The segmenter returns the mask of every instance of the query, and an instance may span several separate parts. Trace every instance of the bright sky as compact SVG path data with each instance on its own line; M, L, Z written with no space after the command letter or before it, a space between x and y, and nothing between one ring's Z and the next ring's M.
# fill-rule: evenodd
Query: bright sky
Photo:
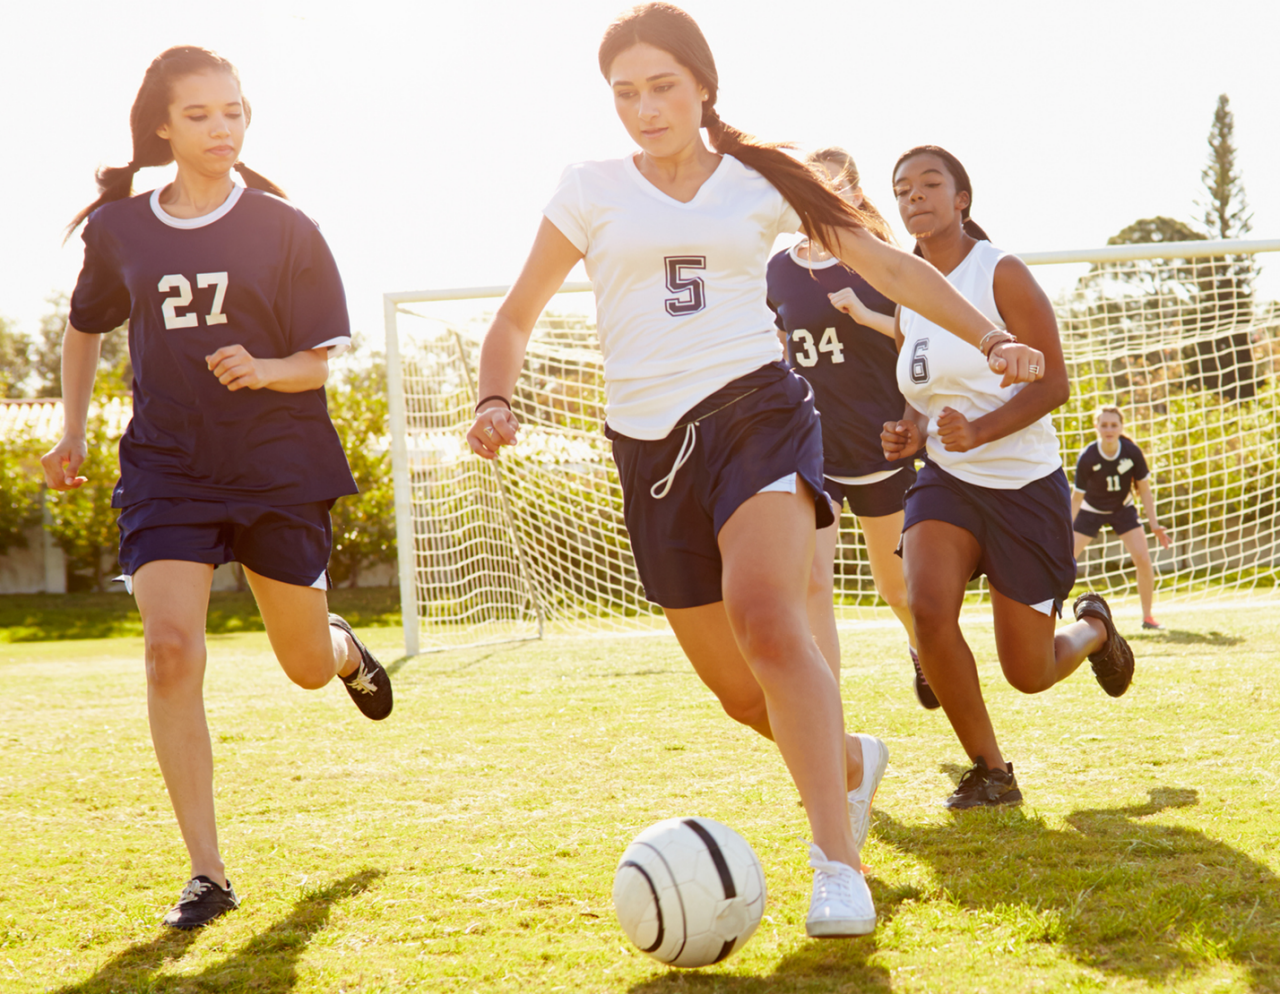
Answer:
M632 149L594 61L599 37L622 5L618 0L428 0L424 3L234 0L205 4L97 1L12 4L0 32L0 80L7 103L0 161L0 314L34 330L48 292L72 289L82 256L78 238L61 247L62 227L96 195L92 171L130 159L128 112L148 62L165 47L183 42L213 48L237 64L255 113L242 158L287 190L294 202L319 221L343 272L354 326L381 341L382 292L507 283L518 273L544 205L566 163L623 155ZM961 3L950 0L687 0L718 58L721 118L768 139L842 145L854 153L870 199L890 209L890 171L898 153L919 142L944 145L965 163L975 186L973 215L1001 246L1015 251L1095 247L1135 219L1160 214L1193 221L1217 94L1230 95L1244 180L1255 216L1253 237L1280 238L1280 77L1273 71L1280 6L1272 0L1073 0ZM168 171L148 170L135 180L139 192L167 181ZM1280 297L1279 257L1260 288ZM1051 291L1065 277L1039 271Z

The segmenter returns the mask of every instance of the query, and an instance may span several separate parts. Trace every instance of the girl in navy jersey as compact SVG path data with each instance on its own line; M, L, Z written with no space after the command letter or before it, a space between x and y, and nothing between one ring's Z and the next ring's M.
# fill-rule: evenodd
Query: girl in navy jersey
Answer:
M810 622L817 645L838 676L840 651L834 608L834 562L840 516L846 499L862 530L876 589L906 628L915 675L915 694L924 708L939 707L918 665L900 558L895 553L903 522L903 496L915 479L915 467L886 460L877 437L886 419L898 419L904 403L896 382L895 305L813 240L805 240L771 258L767 270L768 300L786 340L788 361L813 389L815 405L822 417L824 485L837 520L818 532L808 602ZM871 229L888 239L888 227L861 191L858 169L848 152L834 147L812 152L807 161L826 172L839 195L880 223Z
M907 498L901 550L922 668L973 764L945 805L953 809L1016 803L1022 799L1011 765L1002 755L981 693L976 664L958 623L968 581L985 573L990 587L998 655L1007 680L1025 694L1048 690L1089 658L1100 685L1113 697L1124 693L1132 678L1133 658L1102 597L1086 592L1074 602L1075 622L1055 631L1055 620L1075 581L1069 490L1049 413L1068 399L1069 387L1054 314L1048 299L1020 260L995 248L968 215L973 194L967 173L955 157L937 146L921 146L902 155L892 177L902 219L925 257L998 328L1007 328L1042 352L1047 364L1040 382L1003 386L984 364L977 363L931 320L905 304L898 311L898 381L907 402L902 420L885 423L881 439L888 459L908 459L924 447L927 460Z
M1072 505L1075 556L1077 560L1103 527L1110 526L1128 550L1134 563L1143 615L1142 628L1162 631L1162 626L1153 618L1154 573L1146 538L1133 501L1133 490L1137 490L1153 534L1166 550L1171 544L1165 529L1158 521L1145 457L1138 445L1123 434L1123 416L1118 407L1107 405L1099 409L1095 421L1097 440L1082 450L1076 465Z
M387 673L326 603L331 504L357 491L324 401L328 354L350 343L346 304L336 265L314 222L286 202L280 189L237 161L251 112L233 65L203 48L181 47L165 51L149 67L132 109L133 158L127 167L99 172L100 197L74 220L71 231L84 221L85 262L74 293L62 353L65 435L42 460L46 482L54 490L71 490L84 483L85 425L103 335L127 321L133 381L133 416L120 445L121 475L112 499L119 515L121 568L144 624L149 719L153 743L191 862L191 878L164 922L179 929L196 927L239 905L218 850L211 749L202 698L206 613L214 567L234 559L243 565L277 658L291 681L313 690L339 676L363 714L377 721L391 712L392 695ZM149 194L131 197L136 169L177 161L175 181ZM250 188L232 183L234 167Z
M534 322L575 264L583 259L594 286L605 377L608 429L623 488L625 517L640 574L649 598L662 605L684 651L730 715L776 741L802 798L813 834L814 890L806 928L814 936L860 935L875 928L875 908L859 867L872 796L885 767L884 745L871 736L845 737L838 685L810 637L805 601L816 528L833 520L822 487L821 437L808 385L785 368L765 298L765 266L775 237L802 227L890 296L910 301L972 344L993 330L936 272L867 232L867 216L842 200L804 164L727 126L715 112L718 79L711 51L692 18L671 4L650 3L625 12L606 32L598 56L620 119L641 151L621 159L570 166L547 208L529 258L485 336L478 374L480 402L467 439L476 453L490 459L518 436L511 401ZM1032 378L1043 357L995 331L991 359L1010 382Z

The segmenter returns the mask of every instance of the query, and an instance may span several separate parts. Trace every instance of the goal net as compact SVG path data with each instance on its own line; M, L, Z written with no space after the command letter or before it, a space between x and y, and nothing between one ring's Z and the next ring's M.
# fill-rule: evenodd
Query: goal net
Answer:
M567 283L537 325L512 404L522 426L520 441L492 463L473 456L465 440L477 397L475 373L482 334L506 287L387 294L384 299L401 596L407 652L537 637L547 633L641 632L664 629L661 613L643 597L623 522L621 493L604 430L603 370L589 285ZM1204 242L1118 246L1080 253L1031 253L1021 256L1031 266L1071 267L1054 300L1072 387L1071 399L1054 414L1069 475L1082 448L1094 439L1093 414L1104 403L1124 410L1126 432L1147 454L1158 513L1174 544L1166 551L1148 534L1160 601L1270 595L1280 572L1280 428L1277 374L1280 305L1260 300L1253 287L1263 252L1280 250L1280 242ZM837 617L844 622L884 618L857 521L845 511L835 563ZM1136 597L1133 568L1122 545L1108 528L1080 558L1080 582L1122 602ZM984 601L984 586L974 583L970 601Z

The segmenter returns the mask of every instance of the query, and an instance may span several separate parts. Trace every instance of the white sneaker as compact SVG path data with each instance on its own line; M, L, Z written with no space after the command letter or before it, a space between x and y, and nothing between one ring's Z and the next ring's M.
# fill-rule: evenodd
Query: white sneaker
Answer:
M863 767L862 781L856 789L848 792L848 804L850 824L857 850L861 854L868 834L872 802L887 767L888 757L887 746L880 740L868 734L856 734L862 745Z
M810 865L815 870L812 899L806 923L806 933L813 938L834 938L870 934L875 930L876 914L873 899L862 873L843 863L828 860L820 848L810 843Z

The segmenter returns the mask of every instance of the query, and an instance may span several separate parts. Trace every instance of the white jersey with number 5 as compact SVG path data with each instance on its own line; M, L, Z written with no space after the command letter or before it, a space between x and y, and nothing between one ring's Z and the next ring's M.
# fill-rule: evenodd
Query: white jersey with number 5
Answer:
M761 175L727 154L690 202L683 203L661 192L640 173L632 158L579 163L567 168L544 214L582 253L597 301L597 326L604 362L608 422L616 432L638 439L664 439L686 411L731 381L783 356L766 298L766 267L777 235L798 231L800 218L781 194Z
M937 422L944 408L950 407L972 421L1003 406L1024 388L1024 383L1002 388L999 375L992 373L981 353L973 346L903 306L899 320L904 340L897 364L897 382L908 404L929 417L927 452L929 460L952 475L970 484L995 489L1018 489L1059 469L1062 465L1056 433L1049 413L1024 429L965 452L946 451L937 433ZM996 266L1006 253L982 239L974 245L967 256L947 277L954 287L986 317L1002 330L1006 327L995 303L994 280Z

